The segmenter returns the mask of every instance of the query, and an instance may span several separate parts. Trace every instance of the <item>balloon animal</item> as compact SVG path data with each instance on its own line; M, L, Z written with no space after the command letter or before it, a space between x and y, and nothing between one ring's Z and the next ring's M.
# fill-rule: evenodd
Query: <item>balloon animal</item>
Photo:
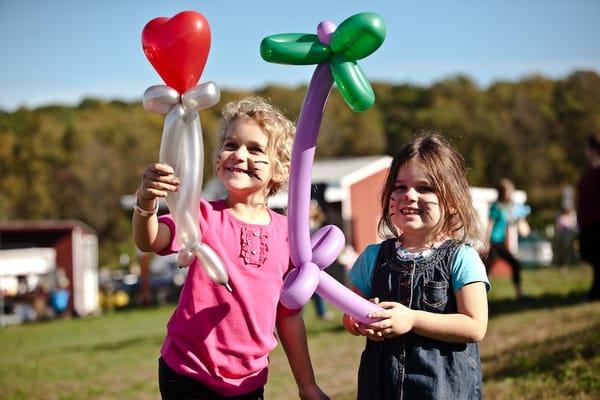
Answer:
M318 133L327 100L334 81L345 101L355 111L362 111L373 105L375 98L372 88L357 61L373 53L383 42L386 32L383 20L375 13L360 13L348 18L337 27L330 21L323 21L318 25L317 34L281 34L269 36L262 40L260 49L262 58L268 62L298 65L317 64L306 94L297 125L297 133L293 145L288 200L288 220L290 251L292 262L295 267L287 276L281 298L282 303L290 308L300 308L307 302L315 291L347 314L364 323L374 322L367 315L382 308L354 293L322 270L328 267L336 258L344 246L344 236L340 229L332 225L323 227L310 237L308 222L310 201L311 174Z
M207 245L201 242L201 233L198 225L203 174L204 152L201 126L198 111L216 105L220 98L220 90L214 82L208 82L195 86L203 71L209 51L211 38L209 25L202 14L192 11L184 11L169 19L164 17L156 18L147 23L142 32L142 45L146 56L166 84L149 87L143 95L143 106L148 111L166 115L163 128L160 150L160 162L170 165L181 180L179 192L170 192L167 197L167 204L176 224L176 241L180 249L177 258L179 266L189 266L196 257L211 279L231 291L228 281L228 274L219 256Z

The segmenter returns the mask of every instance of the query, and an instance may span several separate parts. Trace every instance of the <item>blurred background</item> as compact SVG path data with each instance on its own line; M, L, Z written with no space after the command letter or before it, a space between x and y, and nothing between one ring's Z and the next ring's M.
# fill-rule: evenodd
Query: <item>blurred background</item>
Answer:
M259 43L267 35L291 32L315 33L318 22L327 19L337 24L355 13L372 10L386 19L387 37L380 50L359 63L376 91L376 104L366 112L352 113L334 88L330 95L317 146L313 194L327 221L342 227L355 253L377 239L378 192L390 156L418 129L439 129L465 156L474 199L483 224L487 223L489 205L497 199L496 187L501 178L510 178L516 186L514 202L522 206L530 229L513 228L512 249L525 267L523 285L530 298L516 301L508 267L499 261L492 267L491 320L489 333L482 346L487 398L596 398L600 397L599 304L584 302L593 275L588 265L580 259L576 223L567 218L574 213L579 179L587 165L585 151L586 137L600 134L600 4L596 1L458 1L384 2L284 2L121 1L117 2L1 0L0 11L0 195L0 398L124 398L157 398L154 365L166 323L186 276L171 258L139 253L132 242L130 225L132 198L146 164L157 160L164 117L144 111L140 98L146 88L163 82L142 53L141 32L148 20L190 9L203 13L211 25L212 47L200 82L212 80L222 88L220 104L201 112L206 158L211 158L221 105L250 93L268 98L293 120L297 118L314 66L271 65L260 58ZM338 311L328 304L328 314L306 307L312 349L317 348L316 369L333 398L352 398L361 342L341 332ZM270 382L271 398L284 398L294 386L285 360L280 353L274 355ZM348 368L342 374L326 354L341 341ZM204 168L206 198L217 198L220 193L209 162ZM353 258L347 252L329 271L342 282ZM272 200L273 208L285 209L285 194ZM95 366L78 359L77 350L93 358ZM130 369L141 371L139 377L128 379Z

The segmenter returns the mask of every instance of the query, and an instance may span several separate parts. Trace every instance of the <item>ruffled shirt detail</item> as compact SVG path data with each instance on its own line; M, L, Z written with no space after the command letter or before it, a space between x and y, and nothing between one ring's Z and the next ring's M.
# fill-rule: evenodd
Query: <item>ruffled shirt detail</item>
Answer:
M416 252L412 252L404 248L401 243L397 241L395 244L396 246L396 251L397 255L400 260L409 261L415 261L423 259L428 257L432 254L434 250L438 249L445 241L440 241L433 244L428 248Z
M268 242L269 232L263 227L254 225L256 226L243 226L241 229L241 252L240 256L246 265L251 265L256 267L260 267L264 263L268 256L269 247Z

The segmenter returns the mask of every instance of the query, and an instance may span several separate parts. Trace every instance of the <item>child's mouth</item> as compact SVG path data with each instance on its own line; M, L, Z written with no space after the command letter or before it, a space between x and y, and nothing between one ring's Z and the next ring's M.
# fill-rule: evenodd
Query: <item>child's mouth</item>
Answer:
M420 214L420 210L417 208L403 208L399 210L402 215L418 215Z
M226 170L233 173L240 173L248 175L250 177L254 177L260 179L257 174L251 171L235 167L227 167Z
M225 168L230 172L239 173L243 173L248 175L252 175L250 172L250 171L234 167L228 167L230 168Z

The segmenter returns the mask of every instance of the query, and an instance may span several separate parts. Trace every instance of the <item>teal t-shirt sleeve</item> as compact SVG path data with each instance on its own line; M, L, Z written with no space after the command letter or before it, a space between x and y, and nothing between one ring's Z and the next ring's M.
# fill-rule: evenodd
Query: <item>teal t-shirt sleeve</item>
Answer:
M452 282L455 293L467 284L477 282L484 282L488 293L491 289L491 286L487 276L485 266L476 250L470 245L464 244L457 250L452 267Z
M498 206L496 202L495 202L490 206L489 215L490 219L494 220L498 219L499 215L498 215L500 211Z
M375 265L381 244L375 244L373 245L369 245L359 256L350 270L348 276L352 285L358 289L362 294L368 298L372 297L372 278Z

